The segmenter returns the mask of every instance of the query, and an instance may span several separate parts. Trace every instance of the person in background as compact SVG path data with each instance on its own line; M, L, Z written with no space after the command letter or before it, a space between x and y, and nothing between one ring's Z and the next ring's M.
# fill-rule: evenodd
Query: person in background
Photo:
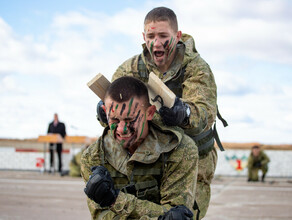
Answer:
M269 157L268 157L264 151L260 149L260 146L256 145L252 147L251 152L248 159L248 182L253 181L259 181L258 173L260 169L262 171L262 175L261 180L263 182L265 181L265 177L268 170L268 164L270 161Z
M81 173L86 185L85 192L88 197L88 206L93 219L138 219L187 220L193 218L193 209L195 201L195 197L198 167L198 150L190 137L184 134L183 130L178 127L158 126L150 122L156 110L155 104L150 106L147 87L143 82L133 77L121 77L113 82L108 89L104 98L105 104L104 111L108 120L108 124L100 138L86 149L82 155L81 162Z
M47 133L50 134L50 133L55 134L59 134L63 137L61 138L65 138L66 134L66 129L65 124L59 121L57 112L54 115L54 120L49 124ZM56 146L56 150L58 157L58 172L62 173L62 143L57 143ZM54 167L54 144L52 143L50 143L50 163L51 171Z

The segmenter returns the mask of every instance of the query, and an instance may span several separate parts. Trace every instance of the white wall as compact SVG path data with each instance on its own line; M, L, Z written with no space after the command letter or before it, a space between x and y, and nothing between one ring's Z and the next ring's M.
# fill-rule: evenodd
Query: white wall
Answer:
M216 171L214 175L247 176L247 169L246 167L247 159L250 153L250 150L227 150L223 152L217 149L218 159ZM44 154L41 152L16 152L14 148L10 147L0 147L0 169L23 170L39 170L41 169L36 167L37 158L39 157L43 158ZM292 177L292 171L291 167L292 161L292 151L288 151L266 150L265 152L269 157L271 161L269 164L269 170L266 176L277 177ZM75 148L71 149L69 153L63 153L63 169L68 171L69 167L69 163L73 155L77 153L81 148ZM234 158L241 159L243 170L238 172L234 167L235 165ZM46 169L49 169L49 153L46 153ZM57 155L55 155L55 166L57 169Z
M215 175L230 175L235 176L233 175L247 176L247 170L246 166L242 171L238 171L231 165L233 164L232 159L235 158L242 159L243 168L251 151L249 150L227 150L222 153L219 149L217 152L218 156L218 160ZM265 152L268 156L270 158L269 169L267 176L280 177L292 177L292 171L291 167L292 161L292 151L270 150L266 150Z
M50 159L48 151L45 156L43 152L16 152L15 148L11 147L1 147L0 150L0 169L19 170L41 170L41 168L36 167L37 159L38 158L45 158L46 168L48 171L50 164ZM72 158L73 155L77 153L80 149L81 148L73 148L75 149L71 149L69 153L62 153L63 170L68 170L69 168L69 163ZM55 155L55 170L58 170L58 158L56 152Z

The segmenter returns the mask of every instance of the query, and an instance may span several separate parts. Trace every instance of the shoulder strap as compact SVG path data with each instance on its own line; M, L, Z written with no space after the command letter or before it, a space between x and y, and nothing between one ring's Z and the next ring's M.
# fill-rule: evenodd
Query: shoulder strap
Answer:
M140 54L138 58L138 68L137 66L139 76L142 78L144 78L148 79L148 77L149 73L143 60L141 54Z
M138 60L138 73L141 78L148 78L149 73L143 60L140 53ZM224 151L224 148L219 138L219 136L216 127L216 120L213 127L213 136L215 139L217 144L221 151ZM217 116L219 120L223 123L224 127L228 126L228 124L226 120L222 117L219 111L218 105L216 105L217 109ZM195 141L197 141L200 139L205 138L208 134L209 136L209 132L212 132L212 128L208 131L203 133L203 136L199 135L201 137L197 137ZM208 146L213 145L213 140L210 140L201 147L201 149L207 148ZM181 76L182 74L182 79L183 79L186 68L186 66L184 66L180 71ZM175 94L179 97L182 97L182 94L178 94L180 93L178 92ZM178 86L178 84L179 83L175 82L176 86ZM171 90L175 90L174 88L170 88ZM170 87L172 86L168 85L166 86Z
M196 201L195 199L193 206L193 210L197 210L196 220L199 220L200 212L200 210Z
M219 137L216 127L216 122L215 120L213 131L213 135L215 139L217 144L221 151L224 151L224 148L219 138ZM218 108L218 104L217 107L217 116L221 122L222 122L224 127L228 126L228 124L226 120L222 118L222 117L220 113Z
M224 119L222 117L219 111L218 104L217 106L217 116L221 121L223 123L224 127L227 127L228 125L227 121Z

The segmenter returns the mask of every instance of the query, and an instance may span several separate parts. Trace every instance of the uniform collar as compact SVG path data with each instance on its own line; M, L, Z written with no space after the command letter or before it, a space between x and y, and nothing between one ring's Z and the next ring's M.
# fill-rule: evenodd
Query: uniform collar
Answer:
M170 151L179 145L179 139L176 135L172 135L174 138L170 138L169 134L162 133L152 126L150 124L149 129L149 134L131 157L127 151L120 146L112 137L109 129L103 138L103 142L106 160L117 170L126 175L130 174L128 169L127 171L127 167L135 161L142 163L149 164L156 162L159 158L161 154Z

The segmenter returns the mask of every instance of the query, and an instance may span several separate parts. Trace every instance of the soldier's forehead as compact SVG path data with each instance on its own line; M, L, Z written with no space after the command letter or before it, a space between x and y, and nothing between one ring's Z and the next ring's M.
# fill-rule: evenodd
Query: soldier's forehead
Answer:
M114 100L111 98L110 97L105 99L105 101L104 99L105 105L111 105L113 103L117 105L121 105L130 103L132 104L136 103L140 103L139 106L146 106L144 102L145 102L144 99L140 98L136 97L138 96L133 96L133 97L126 101L118 101Z

